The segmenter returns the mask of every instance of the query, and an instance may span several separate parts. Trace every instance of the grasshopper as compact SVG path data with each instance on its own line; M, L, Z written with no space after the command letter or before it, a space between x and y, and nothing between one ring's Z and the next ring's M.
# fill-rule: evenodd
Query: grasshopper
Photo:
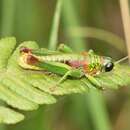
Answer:
M85 52L77 53L73 52L72 49L67 46L63 44L60 44L56 51L52 51L44 48L38 49L32 49L24 47L21 47L20 50L20 55L19 60L18 62L21 67L25 69L40 70L38 71L43 70L62 76L60 80L57 82L57 86L58 85L63 82L69 77L80 79L79 78L85 77L91 81L93 81L95 85L99 86L97 80L93 77L103 72L108 72L112 70L114 66L114 64L112 60L112 58L103 56L96 55L93 50L88 51L90 52Z

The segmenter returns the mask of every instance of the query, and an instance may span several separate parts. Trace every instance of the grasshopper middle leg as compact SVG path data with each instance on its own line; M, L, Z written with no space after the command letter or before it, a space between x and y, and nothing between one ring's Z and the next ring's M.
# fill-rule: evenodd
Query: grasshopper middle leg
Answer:
M68 71L63 75L63 77L57 82L60 83L61 83L67 79L68 77L69 76L73 78L81 78L84 74L81 69L73 69Z

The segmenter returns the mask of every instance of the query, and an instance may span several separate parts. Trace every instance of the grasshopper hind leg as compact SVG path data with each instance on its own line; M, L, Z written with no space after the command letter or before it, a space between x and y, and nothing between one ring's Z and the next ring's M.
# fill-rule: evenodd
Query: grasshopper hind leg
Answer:
M94 77L88 74L85 74L85 77L97 88L101 90L103 90L103 88L100 82Z

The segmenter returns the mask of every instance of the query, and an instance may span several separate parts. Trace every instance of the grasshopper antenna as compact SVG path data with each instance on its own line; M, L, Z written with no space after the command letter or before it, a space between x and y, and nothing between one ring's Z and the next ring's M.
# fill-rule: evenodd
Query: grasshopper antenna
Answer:
M126 61L129 57L130 56L126 56L116 61L115 64L117 64L124 61L125 59Z

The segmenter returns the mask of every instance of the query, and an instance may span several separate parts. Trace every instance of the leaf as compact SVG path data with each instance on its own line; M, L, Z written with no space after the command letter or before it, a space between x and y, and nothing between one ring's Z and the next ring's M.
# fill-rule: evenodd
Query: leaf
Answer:
M0 40L0 49L2 50L0 53L0 66L1 70L0 79L0 99L5 102L9 105L16 108L23 110L32 110L37 109L39 104L51 104L56 102L56 99L52 96L44 92L37 89L31 84L26 80L26 82L22 77L21 73L23 69L19 67L19 66L17 63L17 58L19 50L18 47L11 56L11 53L15 46L16 42L15 38L14 38L10 37L12 38L7 38ZM29 47L36 48L38 47L36 43L34 42L27 42L27 46ZM1 121L2 123L4 122L2 121ZM24 42L23 45L25 44ZM23 76L24 78L24 75Z
M15 38L9 37L11 38L5 38L0 40L0 51L1 49L0 56L0 69L1 67L0 73L0 100L4 101L5 102L9 105L13 107L9 108L0 106L0 123L16 123L21 120L23 119L23 115L12 110L14 108L26 111L34 110L38 108L39 105L44 104L52 104L56 102L56 97L55 99L54 95L62 95L74 93L85 93L89 91L89 89L102 87L107 88L111 88L116 89L120 86L122 86L130 84L129 74L130 70L130 68L129 67L117 65L113 71L109 73L105 73L98 76L94 77L95 79L98 83L98 85L95 85L94 82L89 80L85 78L77 79L71 79L73 78L68 79L64 82L56 87L56 83L61 77L57 75L45 73L41 71L38 71L26 70L22 68L18 65L19 51L20 46L24 46L35 49L39 47L38 46L37 43L32 41L24 42L19 46L18 46L14 52L13 51L15 47L16 42ZM7 112L9 113L7 117L6 116Z
M52 25L50 36L49 43L49 49L55 49L56 47L58 36L58 32L60 20L61 12L63 1L64 0L58 0L56 4L56 7L53 20Z
M0 122L3 123L10 124L14 124L18 122L23 120L24 119L24 115L21 114L10 109L6 107L0 106Z
M5 69L8 61L8 59L10 56L12 52L15 47L16 43L16 39L13 37L9 38L4 38L0 40L0 50L1 48L0 55L0 69Z

